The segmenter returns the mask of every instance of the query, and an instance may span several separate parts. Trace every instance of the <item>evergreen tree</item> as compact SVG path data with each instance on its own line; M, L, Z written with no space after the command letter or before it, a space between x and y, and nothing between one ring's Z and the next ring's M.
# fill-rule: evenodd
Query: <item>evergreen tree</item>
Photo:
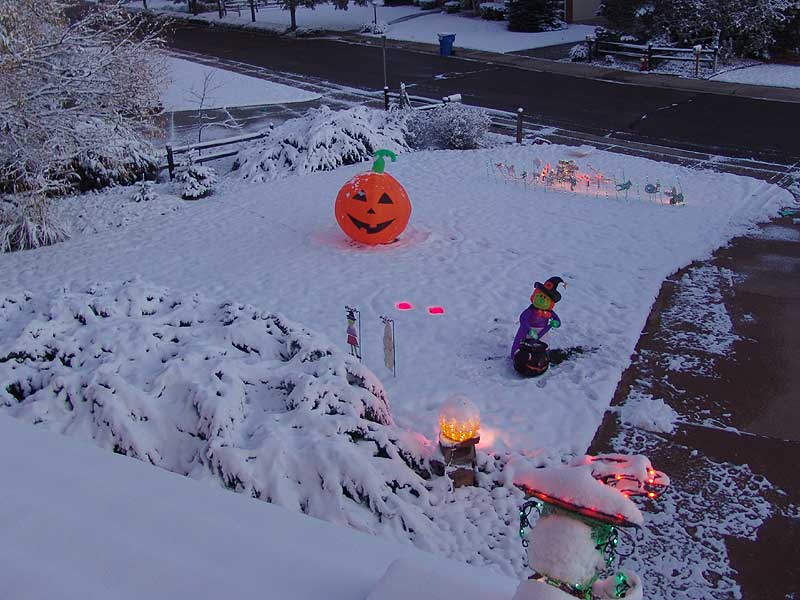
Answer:
M509 31L526 32L537 32L551 30L557 27L559 22L557 15L557 3L552 0L513 0L509 6L508 27Z

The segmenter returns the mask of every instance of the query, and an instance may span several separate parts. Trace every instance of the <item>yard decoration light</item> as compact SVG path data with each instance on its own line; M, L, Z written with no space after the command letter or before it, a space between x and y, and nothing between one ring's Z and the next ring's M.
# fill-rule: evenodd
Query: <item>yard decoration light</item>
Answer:
M458 443L477 438L480 426L480 412L473 402L462 394L454 394L449 397L440 410L439 419L440 432L444 442Z
M385 156L396 162L396 155L388 150L378 150L375 154L375 160L371 172L358 174L347 182L339 191L335 204L335 214L337 222L345 234L355 241L369 245L387 244L393 242L406 228L412 211L410 200L403 186L393 177L385 172Z
M452 394L444 403L439 414L439 447L442 457L440 474L446 474L452 481L454 487L475 486L476 446L479 441L480 415L478 408L471 400L462 394Z

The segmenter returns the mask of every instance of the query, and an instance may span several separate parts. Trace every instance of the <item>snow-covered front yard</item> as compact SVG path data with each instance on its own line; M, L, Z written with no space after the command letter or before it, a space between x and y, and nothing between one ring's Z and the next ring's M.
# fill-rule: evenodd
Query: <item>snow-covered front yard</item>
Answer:
M720 81L800 89L800 65L761 64L753 66L731 70L715 75L712 79Z
M168 56L166 60L168 83L161 97L165 111L197 110L202 102L203 109L265 105L309 101L319 98L319 95L281 84Z

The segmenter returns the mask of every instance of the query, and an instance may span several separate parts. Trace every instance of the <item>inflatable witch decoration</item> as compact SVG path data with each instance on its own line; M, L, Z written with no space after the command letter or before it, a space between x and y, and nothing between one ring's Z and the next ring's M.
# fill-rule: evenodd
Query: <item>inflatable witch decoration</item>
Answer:
M557 288L559 284L567 285L560 277L551 277L543 283L535 282L534 291L530 298L532 304L522 312L519 318L520 325L514 340L511 353L515 370L525 377L539 376L549 368L548 346L542 339L550 329L560 327L561 322L557 314L552 310L556 303L561 300L561 295Z

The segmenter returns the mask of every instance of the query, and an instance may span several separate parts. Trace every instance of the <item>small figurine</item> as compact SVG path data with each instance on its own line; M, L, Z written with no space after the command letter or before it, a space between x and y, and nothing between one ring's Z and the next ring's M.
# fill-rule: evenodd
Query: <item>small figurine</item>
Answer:
M519 317L520 325L512 346L511 355L513 359L515 369L524 376L536 376L545 372L549 366L548 345L541 340L550 329L560 327L561 321L557 314L552 310L555 304L561 300L561 295L557 288L559 284L567 284L559 277L551 277L543 284L537 281L534 286L534 291L530 298L531 304Z
M360 346L358 336L358 330L356 326L356 310L349 307L346 308L347 313L346 317L347 323L347 343L350 347L350 353L358 359L361 360Z

